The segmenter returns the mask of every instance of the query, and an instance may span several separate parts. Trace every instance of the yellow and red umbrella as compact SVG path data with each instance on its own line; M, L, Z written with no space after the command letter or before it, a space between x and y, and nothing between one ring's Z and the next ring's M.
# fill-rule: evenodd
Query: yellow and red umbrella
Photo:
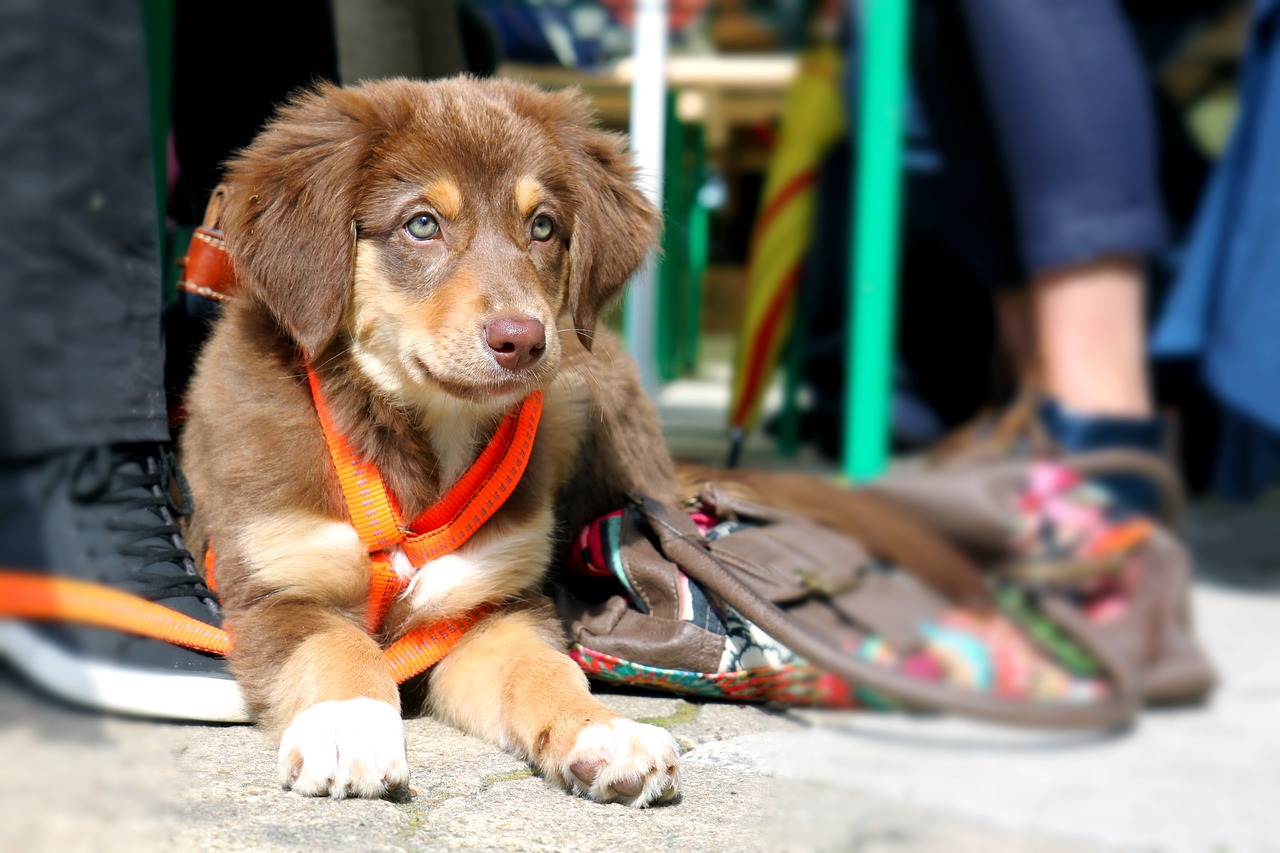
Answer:
M730 412L730 427L744 432L756 424L766 386L771 378L794 321L795 299L812 236L818 166L824 155L846 130L846 114L842 84L844 59L835 45L823 44L806 50L786 99L777 144L766 177L759 214L755 222L747 266L744 311L739 335Z

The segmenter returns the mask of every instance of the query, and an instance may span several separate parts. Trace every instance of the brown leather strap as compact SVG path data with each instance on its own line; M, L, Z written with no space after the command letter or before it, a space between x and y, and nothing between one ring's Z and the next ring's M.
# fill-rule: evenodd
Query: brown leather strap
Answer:
M1107 642L1102 642L1059 602L1050 602L1047 614L1095 657L1110 677L1114 695L1101 701L1084 704L1008 700L916 679L839 651L806 624L790 618L720 565L700 544L681 513L657 501L640 496L637 507L649 521L663 552L694 580L713 591L770 635L814 664L910 708L944 710L999 723L1058 729L1110 729L1128 724L1137 713L1140 703L1136 681L1130 669Z
M777 518L779 509L850 536L875 556L909 572L951 602L985 613L995 605L981 570L966 554L892 503L868 491L841 487L810 475L788 472L739 469L721 469L681 464L679 475L700 490L710 483L716 484L717 502L732 510L767 519ZM742 497L744 490L750 494L750 499Z
M235 291L235 278L233 266L227 253L225 239L219 227L221 208L226 196L225 186L220 185L214 190L206 210L203 224L195 230L187 254L177 262L183 271L177 286L179 290L225 303Z
M1125 449L1110 449L1077 453L1064 456L1061 461L1085 476L1093 476L1109 474L1124 474L1144 479L1156 489L1160 503L1157 509L1157 518L1177 530L1185 524L1186 506L1185 490L1177 472L1164 457L1154 453Z

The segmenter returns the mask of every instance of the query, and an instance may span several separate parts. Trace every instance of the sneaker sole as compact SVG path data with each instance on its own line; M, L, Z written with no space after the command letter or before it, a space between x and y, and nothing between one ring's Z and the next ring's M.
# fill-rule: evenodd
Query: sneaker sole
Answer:
M73 656L20 622L0 620L0 657L5 657L30 680L54 695L76 704L99 710L141 717L204 722L249 723L253 719L235 680L183 674L163 674L89 661Z

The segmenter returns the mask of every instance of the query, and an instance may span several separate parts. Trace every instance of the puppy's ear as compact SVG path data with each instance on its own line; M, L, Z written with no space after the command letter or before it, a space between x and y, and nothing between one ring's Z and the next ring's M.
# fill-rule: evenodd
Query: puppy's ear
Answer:
M661 217L649 200L635 185L636 169L631 163L624 137L592 128L583 98L575 93L560 102L572 113L572 120L561 128L560 137L572 155L581 202L570 243L570 280L569 303L579 339L589 350L599 315L617 294L655 244Z
M264 304L309 358L317 356L336 336L350 303L354 263L354 216L361 171L380 134L371 99L359 91L325 85L296 98L283 107L251 144L227 165L229 196L221 220L244 296Z

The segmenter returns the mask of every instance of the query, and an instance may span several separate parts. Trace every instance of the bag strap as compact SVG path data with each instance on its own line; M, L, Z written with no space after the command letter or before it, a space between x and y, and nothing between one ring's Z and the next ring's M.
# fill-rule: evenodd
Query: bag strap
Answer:
M874 556L905 570L948 601L984 614L993 611L996 605L984 575L968 556L891 503L868 492L839 487L815 478L787 473L733 470L724 472L731 482L741 482L778 503L770 505L750 500L723 488L721 478L704 480L698 498L718 515L728 512L769 521L811 524L839 532L854 540Z
M812 663L854 683L869 688L902 705L922 709L940 709L998 723L1058 729L1103 729L1123 726L1133 719L1141 705L1136 679L1130 667L1063 601L1046 598L1044 612L1098 660L1113 685L1113 695L1103 701L1080 705L1008 700L916 679L838 651L810 627L790 617L731 573L707 551L685 514L645 496L629 496L657 536L661 550L691 578L711 590L769 634Z
M1163 456L1148 452L1126 449L1108 449L1069 454L1061 459L1062 463L1086 476L1113 474L1132 475L1143 479L1155 487L1160 503L1155 516L1174 529L1184 526L1186 511L1186 500L1184 487L1175 470Z

